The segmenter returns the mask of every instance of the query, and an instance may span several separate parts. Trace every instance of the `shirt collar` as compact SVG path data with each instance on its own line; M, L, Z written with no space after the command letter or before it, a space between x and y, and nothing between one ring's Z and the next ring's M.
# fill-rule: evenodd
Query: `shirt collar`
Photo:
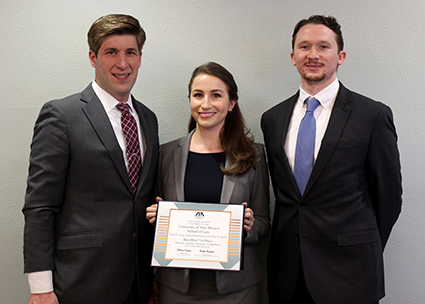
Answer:
M111 110L116 109L116 105L120 102L117 100L111 95L99 86L95 81L92 82L92 87L95 92L95 93L101 102L106 112L109 113ZM132 112L134 112L134 106L133 108L131 93L126 103L129 105L131 113Z
M325 109L333 100L335 100L337 94L340 86L338 79L336 78L331 84L312 97L316 98ZM298 102L301 103L301 106L306 99L311 96L311 95L306 92L300 87L300 90Z

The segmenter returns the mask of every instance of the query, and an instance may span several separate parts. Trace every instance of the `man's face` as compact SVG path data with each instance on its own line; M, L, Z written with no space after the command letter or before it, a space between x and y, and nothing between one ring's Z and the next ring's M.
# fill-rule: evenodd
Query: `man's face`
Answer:
M120 102L125 102L129 99L130 92L137 78L139 68L141 64L141 57L142 53L138 50L136 38L134 35L124 34L126 35L112 35L105 37L96 57L93 51L88 52L91 64L96 70L95 75L95 81L100 87L110 94Z
M324 25L318 24L307 24L300 29L296 36L294 47L291 57L293 65L296 66L298 71L301 76L301 86L310 86L319 87L323 89L334 81L336 77L337 67L344 62L346 55L345 51L338 51L338 47L336 39L336 34L329 28Z

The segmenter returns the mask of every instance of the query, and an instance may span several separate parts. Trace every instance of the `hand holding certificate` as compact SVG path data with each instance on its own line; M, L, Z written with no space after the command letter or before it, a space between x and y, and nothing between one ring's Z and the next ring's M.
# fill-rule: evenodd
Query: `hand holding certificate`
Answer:
M152 266L210 269L229 270L237 271L241 269L241 264L244 221L244 210L245 206L232 204L212 204L179 202L159 201L157 210L155 240L152 261Z

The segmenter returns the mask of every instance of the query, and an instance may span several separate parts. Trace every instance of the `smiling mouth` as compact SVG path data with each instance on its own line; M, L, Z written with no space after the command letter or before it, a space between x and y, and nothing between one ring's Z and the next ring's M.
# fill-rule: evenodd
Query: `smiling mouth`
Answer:
M114 76L118 78L123 79L127 78L130 74L130 73L122 75L113 74Z
M305 65L306 67L311 68L319 68L324 66L325 65L321 63L317 63L307 62Z
M200 117L204 118L208 118L213 116L217 113L215 112L201 112L199 113Z

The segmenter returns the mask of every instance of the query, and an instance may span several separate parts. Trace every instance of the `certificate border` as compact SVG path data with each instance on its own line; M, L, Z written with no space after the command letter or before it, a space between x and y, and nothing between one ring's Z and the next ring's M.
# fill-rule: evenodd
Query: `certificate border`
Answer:
M166 201L160 201L158 204L157 217L157 221L155 229L155 237L151 265L157 267L166 267L189 268L206 269L227 270L238 271L243 269L243 248L244 232L243 228L244 212L245 206L234 204L221 204L199 203L186 202ZM168 229L170 218L169 213L171 209L176 209L200 211L231 211L228 245L227 262L211 261L182 260L178 259L165 259L167 241L168 235Z
M233 254L234 251L231 248L230 244L235 242L235 238L237 233L235 233L236 227L234 227L234 222L232 222L232 211L226 210L222 211L210 210L205 210L205 208L201 209L203 210L196 210L198 214L199 213L223 212L227 214L229 222L227 226L228 226L227 241L227 251L226 260L209 260L208 262L228 263L228 256ZM170 217L169 215L169 219L170 221L172 211L178 210L181 211L191 211L195 212L194 210L190 209L174 208L170 208L169 211ZM167 257L167 246L166 247L164 259L167 260L187 260L189 259L179 258L175 258ZM192 259L189 261L200 262L204 262L207 260L203 259ZM166 245L167 245L169 240L167 236L166 241ZM239 222L239 220L235 221ZM169 220L168 223L169 225Z

